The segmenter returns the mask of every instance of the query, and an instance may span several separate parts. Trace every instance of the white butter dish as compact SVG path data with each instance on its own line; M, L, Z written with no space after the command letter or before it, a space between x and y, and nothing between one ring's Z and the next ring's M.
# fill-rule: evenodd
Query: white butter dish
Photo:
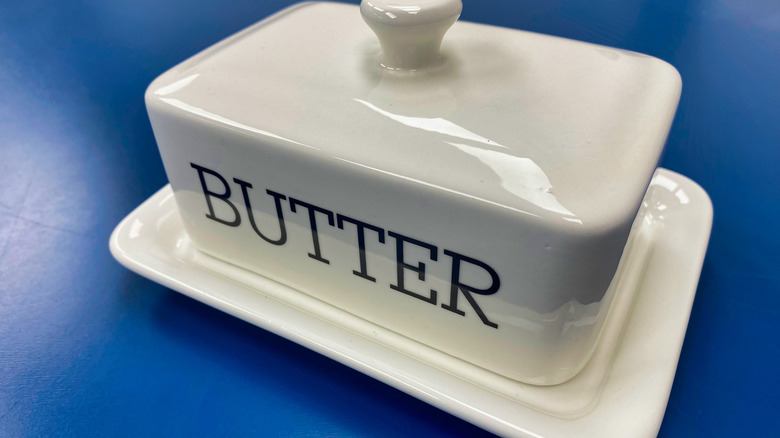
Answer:
M460 1L363 3L363 17L382 38L383 48L355 6L332 3L308 3L292 7L195 56L157 78L146 93L149 114L185 229L198 250L265 276L372 323L513 382L549 385L567 381L583 368L594 349L621 278L615 275L641 202L657 164L679 98L680 80L675 68L652 57L558 38L465 22L454 23L438 50L438 41L460 12Z
M200 53L157 78L146 91L147 108L170 184L124 219L111 236L111 251L121 263L142 275L308 347L498 434L531 437L591 437L654 436L663 416L711 226L712 208L705 192L693 182L657 166L680 96L680 77L673 67L650 56L538 34L458 21L462 3L451 0L375 0L358 7L335 3L303 3L285 10Z

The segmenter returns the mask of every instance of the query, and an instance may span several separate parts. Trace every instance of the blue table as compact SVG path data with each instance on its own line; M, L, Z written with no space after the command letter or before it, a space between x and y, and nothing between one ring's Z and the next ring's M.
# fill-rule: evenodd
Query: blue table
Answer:
M486 434L475 427L308 350L146 280L117 265L106 247L110 231L124 216L167 182L144 108L143 93L148 83L161 72L217 41L291 3L287 1L221 2L166 0L40 2L31 0L0 3L0 436L293 435L362 436L468 436ZM684 80L684 91L662 164L695 180L708 191L716 208L713 232L661 436L780 436L780 225L780 3L773 1L569 1L523 2L505 0L466 4L462 19L552 34L647 53L676 65Z

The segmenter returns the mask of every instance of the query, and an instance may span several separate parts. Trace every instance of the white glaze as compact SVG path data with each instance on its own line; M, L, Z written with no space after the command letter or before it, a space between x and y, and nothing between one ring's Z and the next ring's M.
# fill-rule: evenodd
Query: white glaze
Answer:
M584 366L594 347L614 294L610 286L630 228L661 151L679 96L680 78L670 65L643 55L551 37L469 23L455 23L442 45L442 63L413 71L384 69L378 43L353 6L324 3L293 7L204 52L159 77L147 90L147 104L164 163L188 232L201 250L272 278L393 331L514 380L539 384L556 384L571 378ZM412 271L405 270L408 288L423 296L431 289L438 291L436 306L388 288L397 281L396 243L388 234L382 245L374 233L365 232L371 282L352 274L357 267L356 228L329 226L323 215L318 218L321 250L329 265L306 256L313 251L309 218L301 207L293 213L290 197L436 246L436 261L419 247L408 247L408 263L426 263L426 281L416 281ZM495 295L474 296L489 321L500 327L490 327L459 294L462 316L440 307L449 297L452 260L442 253L446 249L482 261L499 273L502 288ZM200 178L191 163L213 170L226 179L244 222L235 229L208 219ZM273 246L252 232L235 178L252 184L251 197L257 226L275 239L279 228L270 189L289 198L282 206L289 239L283 246ZM464 284L486 287L492 283L485 270L463 270ZM223 203L215 200L215 216L227 218L234 213ZM209 188L218 191L221 183L212 176Z

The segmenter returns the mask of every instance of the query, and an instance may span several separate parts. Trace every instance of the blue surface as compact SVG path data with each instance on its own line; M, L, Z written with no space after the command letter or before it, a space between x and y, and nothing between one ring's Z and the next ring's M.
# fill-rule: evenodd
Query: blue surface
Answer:
M118 0L109 2L63 1L7 1L0 4L0 436L97 435L104 436L187 435L468 436L483 434L479 429L321 356L130 273L112 259L106 246L111 229L130 211L167 182L141 98L148 83L161 72L219 40L291 3L280 1L230 3L174 0ZM710 193L716 211L713 232L675 382L660 436L780 436L780 225L780 1L609 1L593 0L532 2L507 1L466 2L462 19L530 30L634 50L660 57L679 68L685 87L662 165L694 179Z

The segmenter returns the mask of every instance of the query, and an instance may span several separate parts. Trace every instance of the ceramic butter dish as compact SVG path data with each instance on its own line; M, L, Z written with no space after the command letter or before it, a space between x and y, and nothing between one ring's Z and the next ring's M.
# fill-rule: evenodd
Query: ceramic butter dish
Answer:
M511 382L551 385L568 381L587 364L618 293L632 294L631 279L621 274L633 225L644 220L639 210L657 165L679 98L681 82L677 70L660 60L640 54L537 34L459 21L460 1L366 2L360 7L334 3L306 3L289 8L216 45L158 77L148 89L145 102L186 233L198 251L274 281L311 299L400 336L393 348L446 369L449 363L462 363ZM634 257L642 259L645 249L636 249Z

